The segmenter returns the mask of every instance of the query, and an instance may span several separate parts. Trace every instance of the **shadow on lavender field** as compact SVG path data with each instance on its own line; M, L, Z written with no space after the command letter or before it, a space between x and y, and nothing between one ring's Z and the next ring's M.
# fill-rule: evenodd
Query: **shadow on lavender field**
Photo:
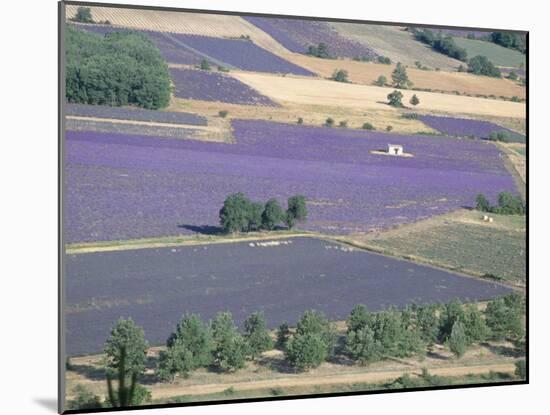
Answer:
M179 228L187 230L191 232L206 235L220 235L225 234L223 230L220 226L204 225L179 224L178 227Z

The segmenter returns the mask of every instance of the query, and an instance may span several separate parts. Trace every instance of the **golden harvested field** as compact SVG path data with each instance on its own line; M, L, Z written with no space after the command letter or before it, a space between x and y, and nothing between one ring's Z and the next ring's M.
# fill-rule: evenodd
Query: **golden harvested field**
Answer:
M112 25L130 28L166 32L190 34L219 37L239 37L246 34L258 45L275 53L283 53L289 51L270 36L245 20L237 16L177 12L153 10L125 9L106 7L91 7L92 17L97 22L108 20ZM76 5L66 5L66 19L74 17L78 8Z
M456 91L466 95L493 95L498 97L502 96L510 98L514 96L525 98L527 90L516 82L510 80L478 76L466 73L439 71L428 71L410 67L406 69L409 77L413 83L413 87L452 93ZM288 60L310 70L326 78L331 77L335 70L343 69L348 71L350 82L366 85L372 85L381 74L391 82L391 74L396 65L388 65L348 60L336 60L320 59L303 55L290 53L283 56Z
M419 120L403 119L400 112L394 110L387 106L381 109L375 108L352 108L335 105L322 105L286 102L283 107L274 107L241 105L207 101L189 100L174 97L168 110L190 112L217 117L220 110L228 110L227 119L249 119L264 120L287 123L296 123L300 116L303 120L303 124L320 126L324 124L325 120L330 117L335 120L336 126L341 121L348 121L348 128L361 128L365 122L369 122L378 130L384 130L388 125L392 126L392 133L413 134L419 132L425 132L436 133L436 131L428 127Z
M279 76L233 71L231 75L253 88L284 105L288 103L312 105L323 105L361 110L382 110L399 111L387 105L387 95L392 92L393 88L341 83L329 80ZM525 117L525 104L512 102L428 92L402 90L404 104L408 103L413 94L417 95L420 100L419 110L445 112L455 114L470 114L515 117Z
M455 70L461 63L461 62L434 51L434 50L418 41L414 40L410 33L404 30L404 27L390 26L372 24L338 23L335 22L330 24L341 34L351 39L358 41L375 50L378 54L389 57L394 62L401 62L409 66L414 66L416 61L420 61L422 64L432 68L437 68L451 70Z

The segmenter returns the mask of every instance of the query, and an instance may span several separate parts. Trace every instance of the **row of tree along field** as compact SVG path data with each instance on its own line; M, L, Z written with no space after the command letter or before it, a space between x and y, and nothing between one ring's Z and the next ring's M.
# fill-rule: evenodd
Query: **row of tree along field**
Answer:
M218 372L235 372L245 367L247 361L257 360L263 352L276 348L283 351L287 364L297 372L306 371L338 356L346 358L359 365L365 365L389 358L424 357L436 343L444 345L458 358L462 357L471 345L489 340L509 340L522 352L525 346L524 316L525 301L523 296L515 293L491 300L483 312L474 304L463 305L458 299L445 304L411 305L400 311L394 308L372 313L363 305L357 305L347 318L345 334L338 334L334 325L322 313L311 310L305 312L294 329L284 322L278 327L274 337L268 330L263 313L253 313L244 322L244 330L239 330L229 312L219 312L211 322L205 322L196 314L184 315L166 342L166 348L159 354L155 374L159 381L169 382L179 377L187 378L195 369L206 368ZM143 330L130 319L120 319L113 328L104 348L104 358L109 395L104 402L81 387L76 390L76 400L70 404L73 409L84 409L103 405L112 407L138 405L150 399L149 392L137 382L145 372L148 346ZM114 390L111 379L118 379L119 390Z
M275 230L283 221L288 229L292 229L297 222L304 222L307 218L307 210L305 197L301 195L295 195L288 198L286 211L282 209L278 201L274 198L270 199L264 204L252 201L243 193L238 193L230 194L225 200L222 208L219 213L220 223L224 231L229 233L240 232L247 232L255 230Z
M526 207L520 196L515 196L507 192L502 192L497 196L497 205L491 205L488 199L483 194L479 194L476 198L476 209L482 212L509 215L524 215L526 212Z

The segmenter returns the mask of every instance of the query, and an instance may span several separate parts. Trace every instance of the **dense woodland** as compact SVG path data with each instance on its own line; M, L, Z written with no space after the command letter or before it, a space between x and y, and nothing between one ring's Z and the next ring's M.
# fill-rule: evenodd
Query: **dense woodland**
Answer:
M145 35L135 32L126 32L114 33L103 36L67 27L66 50L66 95L69 102L74 103L97 104L116 106L133 105L149 109L157 109L167 106L170 98L171 84L168 68L160 52Z

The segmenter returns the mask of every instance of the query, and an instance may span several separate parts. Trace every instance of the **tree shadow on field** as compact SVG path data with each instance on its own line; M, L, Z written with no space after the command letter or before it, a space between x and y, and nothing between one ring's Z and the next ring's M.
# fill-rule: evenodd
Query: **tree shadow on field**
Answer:
M520 350L514 347L505 345L496 345L484 342L485 343L480 343L480 346L484 347L493 353L499 355L503 356L516 358L523 357L524 353Z
M205 235L219 235L224 233L223 229L220 226L203 225L179 224L178 227L179 228L185 229L194 233L197 233Z
M104 368L90 365L85 365L71 364L70 371L76 372L78 374L85 377L90 380L102 380L106 379L105 371Z
M295 368L288 364L288 362L282 357L263 356L258 359L257 363L260 366L266 367L277 372L282 373L294 374L299 373Z

